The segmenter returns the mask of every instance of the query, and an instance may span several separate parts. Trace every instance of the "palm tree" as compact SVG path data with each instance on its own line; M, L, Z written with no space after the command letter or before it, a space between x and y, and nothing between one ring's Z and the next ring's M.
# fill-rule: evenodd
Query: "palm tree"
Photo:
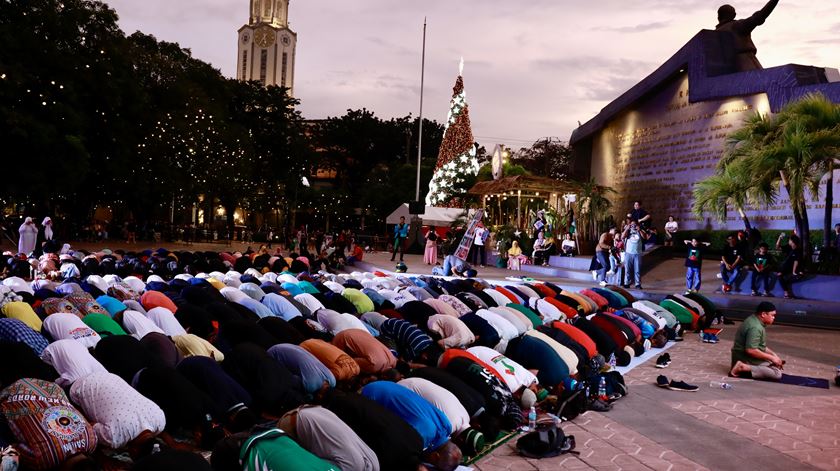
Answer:
M699 218L705 213L712 213L721 222L726 219L727 207L731 205L737 210L747 230L751 229L750 221L745 212L746 206L750 204L756 205L767 204L769 198L775 194L775 188L764 181L759 181L749 178L744 160L736 160L727 165L719 168L714 175L697 183L693 190L693 197L694 201L692 210ZM765 187L759 187L761 183Z
M815 170L824 169L827 177L825 193L825 200L823 228L823 246L827 247L830 242L830 236L832 224L833 190L833 173L835 168L840 162L840 106L830 101L820 94L809 94L800 100L790 104L780 113L790 122L802 127L805 131L812 134L810 141L811 151L817 159L823 161Z
M577 228L580 233L580 238L584 240L597 240L600 234L600 224L612 205L611 201L607 197L607 195L615 192L614 188L598 185L593 178L579 184L579 192L577 202L576 214L579 218Z

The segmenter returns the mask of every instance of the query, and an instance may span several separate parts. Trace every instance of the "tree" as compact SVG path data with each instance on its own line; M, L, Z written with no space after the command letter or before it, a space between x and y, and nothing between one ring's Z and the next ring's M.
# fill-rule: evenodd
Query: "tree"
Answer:
M601 232L604 228L604 219L612 205L611 201L608 199L608 195L615 192L614 188L598 185L593 178L589 180L578 184L580 189L578 195L576 212L577 218L577 228L581 240L597 240Z
M570 167L572 160L572 151L570 146L564 141L562 141L555 137L548 137L537 140L530 148L523 148L514 155L514 160L520 164L533 174L539 175L561 180L569 177L570 173Z
M775 196L775 188L766 181L757 181L750 178L744 160L732 162L728 165L719 167L714 175L695 184L693 191L693 211L698 217L702 217L704 213L713 213L719 221L725 221L727 213L728 206L734 206L747 229L751 228L750 220L744 211L748 204L765 204ZM760 189L758 185L763 185Z
M437 162L426 199L426 204L430 206L450 206L454 205L453 199L464 194L463 185L468 176L476 176L479 170L479 165L476 155L476 146L474 141L469 118L469 110L465 98L463 79L459 74L454 87L446 127Z

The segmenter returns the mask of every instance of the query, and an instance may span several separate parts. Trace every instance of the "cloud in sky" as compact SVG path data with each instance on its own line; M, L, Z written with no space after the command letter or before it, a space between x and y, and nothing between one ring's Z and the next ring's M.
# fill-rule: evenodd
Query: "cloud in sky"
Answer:
M546 135L568 139L571 131L652 71L702 29L715 27L717 5L730 2L742 17L760 9L765 0L600 0L585 2L538 0L515 2L504 0L428 0L421 2L378 0L351 2L336 0L292 0L289 13L291 28L298 33L295 85L302 113L307 118L339 116L347 109L366 108L385 118L419 113L420 63L423 18L428 17L424 117L444 122L460 56L465 58L464 80L475 136L487 148L501 142L518 148ZM236 30L248 20L249 0L110 0L126 33L140 30L192 50L193 55L214 65L228 77L234 74L237 42ZM837 48L840 44L834 1L782 0L773 15L753 35L761 62L767 67L791 63L838 67Z

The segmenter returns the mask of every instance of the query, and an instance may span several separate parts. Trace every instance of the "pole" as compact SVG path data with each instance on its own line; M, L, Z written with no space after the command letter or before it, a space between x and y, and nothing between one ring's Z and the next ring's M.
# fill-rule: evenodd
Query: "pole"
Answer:
M420 100L419 123L418 146L417 163L416 186L415 201L420 201L420 182L421 164L422 146L423 124L423 104L424 82L425 57L426 35L426 19L424 16L422 53L421 64L421 77Z

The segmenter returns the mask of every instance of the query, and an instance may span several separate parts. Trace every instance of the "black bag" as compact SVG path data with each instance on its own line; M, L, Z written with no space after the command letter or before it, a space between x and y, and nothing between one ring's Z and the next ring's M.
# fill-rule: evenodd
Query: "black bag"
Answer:
M558 408L554 415L556 415L565 421L573 420L575 418L588 410L588 402L585 388L572 391L564 391L561 396L558 404Z
M562 429L553 425L548 426L541 426L535 431L529 433L517 440L517 450L523 456L531 458L545 458L557 456L561 454L570 453L578 454L574 451L575 445L575 439L573 435L566 436Z

